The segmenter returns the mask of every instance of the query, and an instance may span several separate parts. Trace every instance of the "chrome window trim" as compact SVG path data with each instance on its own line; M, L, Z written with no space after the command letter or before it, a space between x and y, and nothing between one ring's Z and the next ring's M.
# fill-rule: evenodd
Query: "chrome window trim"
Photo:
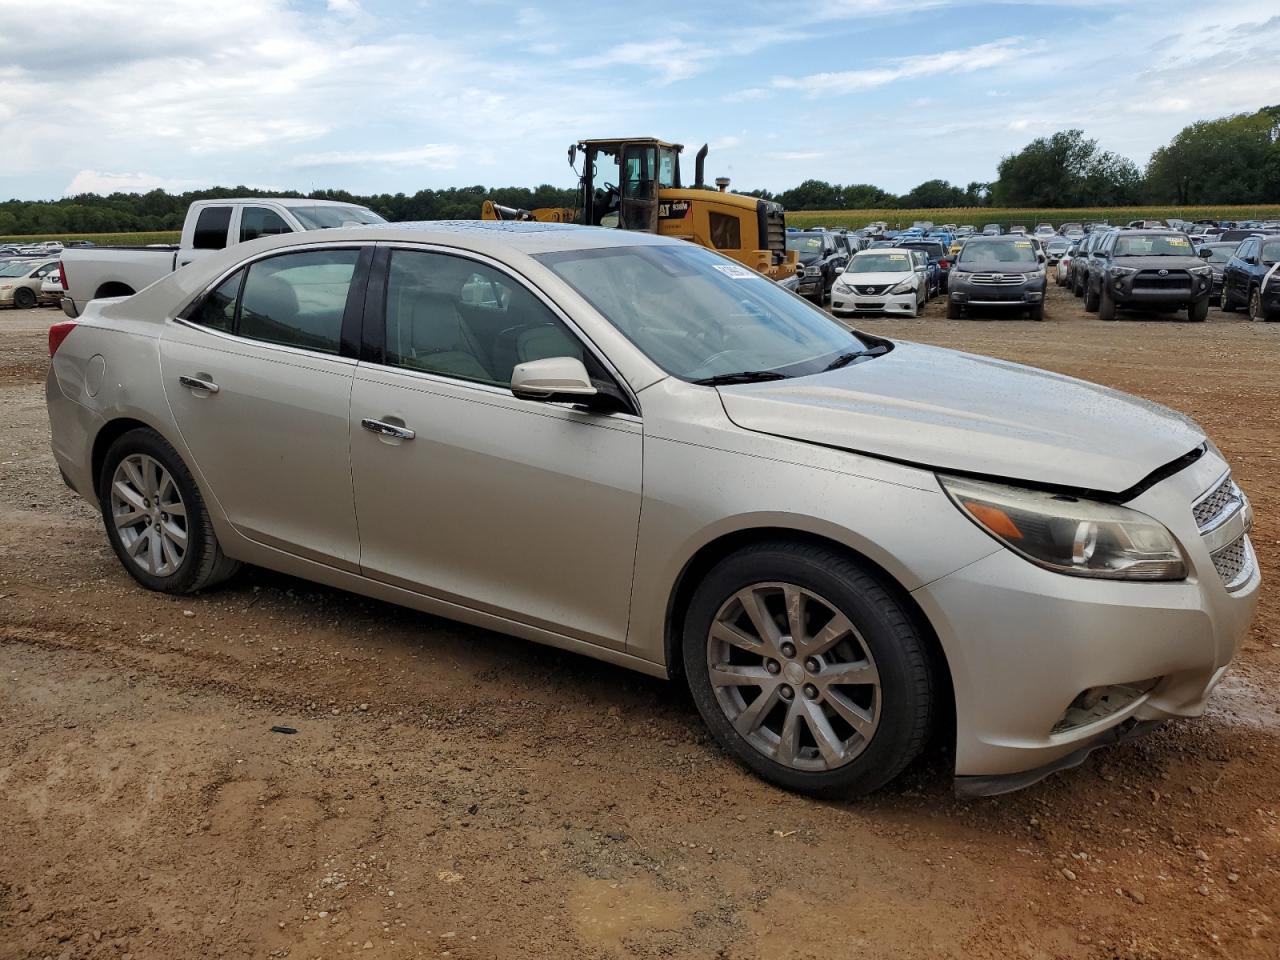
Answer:
M615 365L573 319L532 280L510 264L472 250L435 243L404 241L381 241L376 245L392 251L431 252L479 262L511 278L549 309L602 365L641 415L619 414L640 421L643 411L637 396ZM509 388L441 374L430 374L448 382L489 388L512 397ZM396 370L414 369L383 363L374 365ZM609 323L606 319L597 314L602 322ZM422 373L429 371L412 371Z

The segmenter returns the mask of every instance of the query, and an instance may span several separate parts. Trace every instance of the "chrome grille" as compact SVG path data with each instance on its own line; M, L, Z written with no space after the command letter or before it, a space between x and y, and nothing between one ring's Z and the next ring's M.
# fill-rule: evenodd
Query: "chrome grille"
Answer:
M863 285L854 287L859 294L868 295L876 295L888 288L883 285Z
M1191 276L1188 272L1179 270L1168 271L1162 276L1159 271L1151 270L1139 271L1134 278L1133 285L1135 290L1143 289L1161 291L1173 291L1180 290L1189 292L1193 285Z
M1243 506L1244 500L1242 493L1229 474L1193 506L1193 513L1198 527L1203 531L1213 529Z
M1235 539L1211 551L1210 556L1217 572L1229 592L1244 587L1253 574L1255 559L1247 534L1252 522L1251 509L1244 494L1228 474L1191 506L1194 517L1202 536L1211 543L1222 538L1222 533L1214 533L1243 512L1243 523Z
M1252 553L1246 535L1241 537L1212 556L1214 566L1229 591L1236 588L1247 580L1252 571Z
M987 285L1015 285L1025 283L1025 278L1023 274L973 273L967 278L971 283Z

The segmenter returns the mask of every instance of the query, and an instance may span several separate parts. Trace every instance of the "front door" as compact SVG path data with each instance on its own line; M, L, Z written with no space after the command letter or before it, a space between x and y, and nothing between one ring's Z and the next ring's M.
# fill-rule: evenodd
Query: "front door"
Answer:
M621 200L619 226L624 229L656 232L658 227L658 191L657 146L652 143L623 144L621 155Z
M383 302L364 322L375 325L382 363L361 362L356 371L351 402L352 472L361 543L361 568L367 576L471 608L616 649L624 647L640 507L642 432L637 416L591 413L571 406L518 400L508 390L515 363L572 354L608 376L585 344L540 297L516 278L488 263L436 251L397 249L390 251Z
M214 497L229 521L246 537L287 552L351 570L358 569L358 545L349 461L349 405L355 358L341 356L341 334L349 298L355 310L363 299L356 280L359 249L325 249L270 256L236 272L177 321L167 325L160 342L163 382L169 405L205 494Z

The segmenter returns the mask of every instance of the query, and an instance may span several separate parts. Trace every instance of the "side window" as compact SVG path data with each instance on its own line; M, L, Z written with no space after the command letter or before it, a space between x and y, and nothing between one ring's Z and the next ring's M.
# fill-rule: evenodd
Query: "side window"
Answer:
M741 239L740 222L737 217L713 211L709 213L709 222L710 234L713 246L719 249L730 249L737 250L742 248Z
M241 215L239 239L243 243L263 236L283 234L293 232L289 226L279 214L269 208L248 206L242 208Z
M463 258L432 252L394 250L391 255L387 287L385 328L386 364L498 386L509 385L514 365L531 360L570 355L590 364L591 360L578 339L528 289L492 267Z
M225 248L232 210L231 206L207 207L201 210L194 230L193 245L194 249L205 249L216 250Z
M225 332L233 332L236 306L244 271L239 270L206 296L186 317L190 322Z
M354 249L321 250L282 255L250 264L243 289L236 333L243 337L330 354L339 353L343 316L359 252Z

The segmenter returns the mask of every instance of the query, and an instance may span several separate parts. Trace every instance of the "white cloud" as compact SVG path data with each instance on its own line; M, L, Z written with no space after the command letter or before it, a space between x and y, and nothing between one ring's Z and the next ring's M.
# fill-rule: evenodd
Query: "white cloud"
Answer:
M143 193L157 188L176 193L209 185L200 181L169 178L143 173L109 173L86 169L78 172L72 179L63 192L68 196L86 193L108 194L115 192L132 192Z
M776 89L802 91L809 99L846 94L885 86L899 81L948 74L969 73L1007 63L1030 52L1022 47L1023 40L1019 37L1009 37L967 48L904 57L889 61L884 66L845 71L817 73L799 77L777 77L771 82Z
M463 149L454 144L427 144L416 148L376 151L334 151L306 154L293 158L289 165L300 168L309 167L366 164L420 167L446 169L454 167L463 153Z

